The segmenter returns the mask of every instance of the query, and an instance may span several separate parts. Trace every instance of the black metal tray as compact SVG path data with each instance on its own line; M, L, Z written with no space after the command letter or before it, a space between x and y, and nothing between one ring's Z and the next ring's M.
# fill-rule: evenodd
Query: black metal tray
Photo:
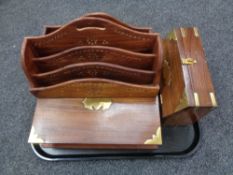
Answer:
M85 149L66 149L48 148L44 148L37 144L31 144L32 148L35 154L42 159L51 161L72 160L85 160L90 159L88 160L101 159L119 159L128 158L126 159L135 158L148 158L171 157L186 157L192 155L197 149L200 142L201 136L200 128L197 122L193 125L187 126L167 127L163 127L163 145L156 150L105 150L93 149L89 150Z

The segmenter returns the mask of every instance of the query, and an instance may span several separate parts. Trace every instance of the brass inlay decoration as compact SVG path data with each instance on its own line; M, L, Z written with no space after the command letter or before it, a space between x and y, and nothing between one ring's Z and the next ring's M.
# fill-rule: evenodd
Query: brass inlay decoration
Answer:
M194 34L196 37L200 37L199 36L198 28L196 27L193 28Z
M181 99L180 100L179 105L176 107L175 112L179 111L187 107L188 105L188 99L186 94L185 91L184 92Z
M186 65L190 65L198 63L197 62L195 59L191 58L182 58L182 64Z
M199 96L198 93L194 92L194 96L195 106L200 106Z
M97 30L102 30L102 31L106 30L106 28L98 27L85 27L83 28L77 28L78 31L82 31L94 29Z
M152 135L152 138L145 141L144 144L150 144L161 145L162 144L162 140L161 127L158 127L155 134Z
M111 99L107 98L86 98L81 102L83 103L85 108L91 110L107 110L109 107L110 109L110 107L112 103Z
M217 106L217 103L215 95L213 92L211 92L209 93L211 101L213 106Z
M31 132L28 140L29 143L44 143L43 139L41 139L35 131L35 128L32 126Z
M175 30L174 30L168 34L167 38L170 40L177 40L177 36L176 35Z
M183 38L186 37L186 32L184 28L180 28L181 34Z

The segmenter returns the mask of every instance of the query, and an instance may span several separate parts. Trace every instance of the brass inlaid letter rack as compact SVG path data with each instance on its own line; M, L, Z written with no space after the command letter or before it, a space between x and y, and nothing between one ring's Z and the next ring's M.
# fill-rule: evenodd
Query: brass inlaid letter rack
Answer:
M29 142L39 144L43 147L85 149L157 149L162 143L162 137L161 126L166 125L187 125L195 122L217 104L213 87L206 62L204 53L201 43L199 32L197 28L181 28L173 30L166 39L161 39L159 33L152 32L151 28L141 28L128 25L104 13L90 13L61 26L46 26L44 35L25 38L22 45L22 65L28 80L31 93L37 97L37 102ZM162 113L159 112L162 107Z

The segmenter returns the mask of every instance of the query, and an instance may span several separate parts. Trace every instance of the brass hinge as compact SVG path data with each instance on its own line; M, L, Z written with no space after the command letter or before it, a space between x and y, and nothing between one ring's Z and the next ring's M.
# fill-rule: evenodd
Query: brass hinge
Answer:
M195 59L191 58L182 58L182 64L186 65L190 65L198 63L197 62Z

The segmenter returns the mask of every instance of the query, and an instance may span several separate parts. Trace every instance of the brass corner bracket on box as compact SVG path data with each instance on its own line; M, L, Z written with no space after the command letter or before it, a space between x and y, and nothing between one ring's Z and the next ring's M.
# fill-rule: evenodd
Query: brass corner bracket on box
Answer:
M177 41L177 37L175 31L176 30L171 31L167 36L167 37L169 40L173 40Z
M186 92L184 91L181 98L180 99L178 106L175 108L175 112L177 112L187 107L188 105L188 98Z
M86 98L81 102L84 104L84 108L88 109L89 110L97 110L95 111L100 110L105 110L109 109L112 103L112 100L109 98Z
M31 132L28 140L29 143L44 143L44 140L41 138L40 138L36 132L34 127L32 126Z
M162 144L162 140L161 127L158 127L155 134L153 134L151 139L147 139L144 143L145 144L150 144L161 145Z

